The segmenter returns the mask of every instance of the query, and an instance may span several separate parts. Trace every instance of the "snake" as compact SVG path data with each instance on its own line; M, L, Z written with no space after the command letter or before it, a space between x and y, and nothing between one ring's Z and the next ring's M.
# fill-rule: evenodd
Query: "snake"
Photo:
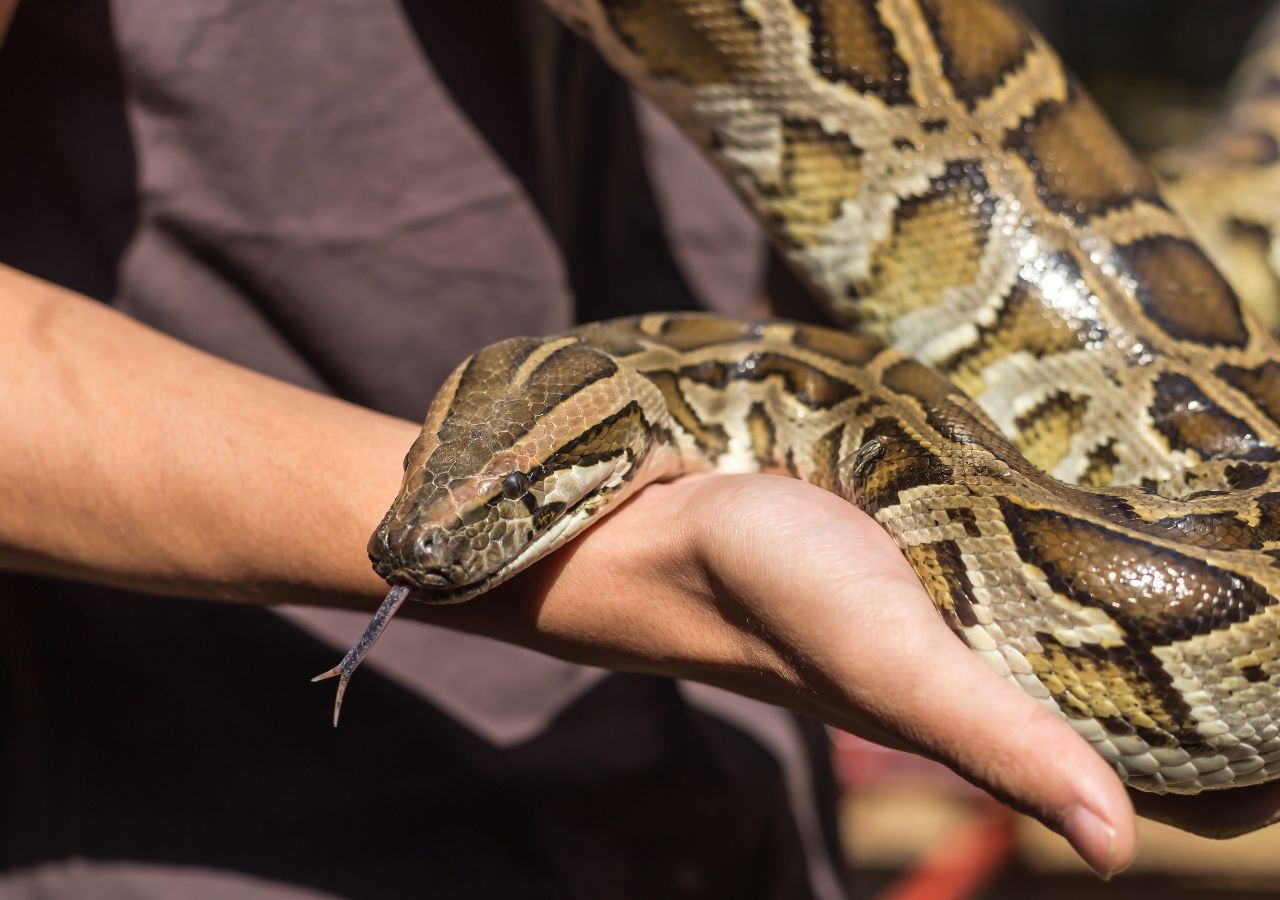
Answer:
M1237 200L1280 159L1279 79L1256 77L1236 115L1201 145L1164 159L1160 179L1132 152L1038 32L1000 0L548 0L549 7L700 145L767 229L774 246L827 311L826 325L681 313L588 324L558 336L513 338L475 352L443 384L407 457L401 490L368 544L370 559L392 589L357 645L323 677L340 677L334 724L349 676L406 599L448 604L472 599L564 545L647 484L697 471L785 471L834 492L871 515L897 542L948 627L994 670L1072 726L1134 789L1186 795L1280 778L1280 346L1241 300L1243 264L1214 263L1212 226L1227 178L1238 180ZM1251 222L1267 227L1273 209L1258 203Z

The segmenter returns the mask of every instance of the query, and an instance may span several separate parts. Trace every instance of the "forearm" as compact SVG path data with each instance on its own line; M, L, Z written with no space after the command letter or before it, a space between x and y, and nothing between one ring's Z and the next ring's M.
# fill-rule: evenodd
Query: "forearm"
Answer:
M401 458L418 431L415 425L279 382L197 351L95 303L0 266L0 496L0 567L80 578L146 590L254 602L288 601L354 604L376 596L385 588L368 567L363 545L399 484Z
M14 13L16 10L18 0L0 0L0 46L2 46Z

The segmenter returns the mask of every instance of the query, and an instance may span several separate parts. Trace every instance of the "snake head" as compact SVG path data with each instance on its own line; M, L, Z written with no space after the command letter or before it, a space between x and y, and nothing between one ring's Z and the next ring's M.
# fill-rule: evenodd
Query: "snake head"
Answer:
M417 598L432 603L458 603L487 590L568 541L611 500L620 498L651 449L653 428L637 393L654 390L647 380L621 366L613 356L570 335L545 339L516 338L488 347L459 365L433 401L422 432L406 456L404 481L397 497L367 546L376 572L393 584L417 588Z

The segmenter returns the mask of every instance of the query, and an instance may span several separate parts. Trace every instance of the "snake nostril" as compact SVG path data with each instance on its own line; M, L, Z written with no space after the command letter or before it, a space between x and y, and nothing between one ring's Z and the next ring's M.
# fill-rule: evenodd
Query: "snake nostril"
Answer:
M430 558L433 552L435 545L433 540L434 536L429 532L419 533L415 539L413 545L413 553L415 557L422 560L426 560Z
M422 527L415 533L406 555L411 556L417 565L425 569L432 570L442 568L445 564L445 559L447 555L447 541L441 530L435 527Z

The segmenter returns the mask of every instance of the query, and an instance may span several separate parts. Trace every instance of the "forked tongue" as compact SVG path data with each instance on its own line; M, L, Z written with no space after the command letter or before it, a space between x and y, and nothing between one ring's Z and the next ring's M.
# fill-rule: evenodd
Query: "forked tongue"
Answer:
M408 596L410 589L406 586L397 586L392 588L376 612L360 638L335 667L311 679L313 683L339 676L339 683L334 705L333 726L337 727L344 695L350 678L365 656L379 638L395 614Z

